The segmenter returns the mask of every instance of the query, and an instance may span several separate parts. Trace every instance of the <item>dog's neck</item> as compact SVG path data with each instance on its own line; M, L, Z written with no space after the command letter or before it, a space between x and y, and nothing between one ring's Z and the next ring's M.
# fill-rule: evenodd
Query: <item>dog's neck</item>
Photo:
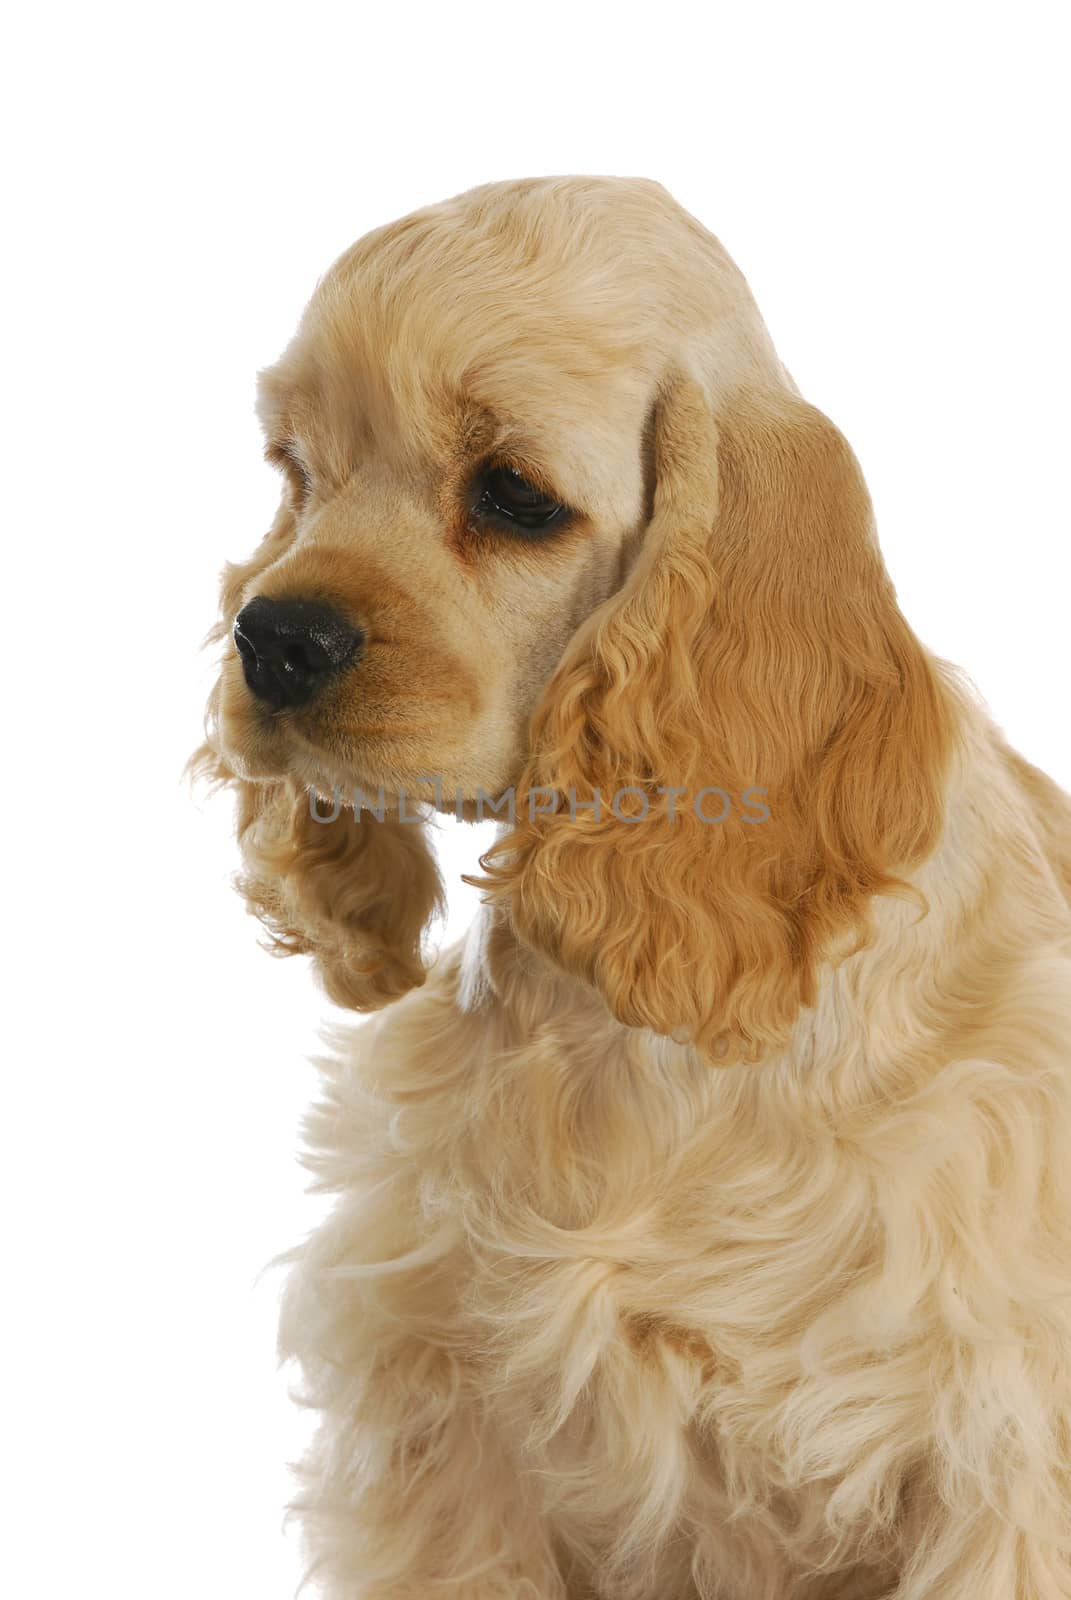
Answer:
M971 1056L1002 1060L1004 1019L1024 983L1043 984L1043 965L1070 936L1066 902L1040 845L1036 817L1003 759L996 733L983 711L968 709L961 720L962 743L952 763L946 789L944 831L936 851L910 878L925 900L925 911L912 899L880 896L872 903L873 938L864 950L821 969L816 1005L801 1012L786 1044L759 1062L713 1066L686 1044L617 1022L594 987L565 973L514 936L505 909L482 906L460 950L456 1002L466 1012L479 1013L504 1051L542 1037L568 1047L571 1073L605 1073L614 1062L646 1063L651 1072L683 1084L705 1075L755 1081L748 1093L773 1096L796 1116L837 1122L876 1103L898 1104L918 1093L945 1062ZM1035 878L1035 928L1024 930L1021 901L1024 873Z

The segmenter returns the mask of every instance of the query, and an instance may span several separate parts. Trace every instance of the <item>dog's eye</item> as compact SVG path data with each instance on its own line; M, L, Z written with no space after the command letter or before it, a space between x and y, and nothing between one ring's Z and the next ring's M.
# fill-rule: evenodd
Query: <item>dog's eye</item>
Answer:
M476 514L502 520L524 533L536 533L545 531L561 522L568 511L564 505L529 482L512 467L499 466L483 470L477 482L478 497L475 508Z

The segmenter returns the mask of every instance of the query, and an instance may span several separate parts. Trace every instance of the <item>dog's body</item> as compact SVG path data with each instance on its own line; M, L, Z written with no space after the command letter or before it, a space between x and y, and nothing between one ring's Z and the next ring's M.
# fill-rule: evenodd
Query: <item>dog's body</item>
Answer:
M322 1418L299 1497L314 1572L331 1598L526 1597L555 1600L1070 1600L1071 1556L1071 800L1006 746L968 687L913 639L884 576L859 467L834 427L797 396L728 258L655 184L562 178L489 186L374 234L320 292L295 344L265 385L265 424L300 440L302 464L259 555L224 578L224 617L241 635L216 697L210 764L240 790L247 894L284 949L310 950L342 1004L391 1008L341 1041L310 1129L310 1162L336 1209L293 1259L282 1337ZM419 940L439 887L419 830L394 815L315 821L303 786L411 787L431 772L472 809L480 791L516 784L519 813L488 859L488 901L466 939L423 977ZM539 410L543 444L523 492L552 483L576 513L535 539L459 501L473 394L517 435ZM465 324L467 289L447 304L462 257L485 293L462 384L439 344L434 374L419 365L436 317ZM291 629L294 604L337 604L357 643L330 623L285 660L250 602L265 594ZM765 791L768 821L708 825L688 803L704 784ZM536 356L487 331L510 326L504 283L526 283L535 312L553 306ZM347 373L363 396L348 447L339 426ZM637 229L637 267L622 266L616 215ZM410 432L376 429L389 390ZM496 678L461 647L468 632L474 653L509 652ZM567 323L611 307L586 344ZM686 797L676 818L658 804L670 786ZM553 813L530 802L541 789L567 800ZM628 787L623 812L592 807Z

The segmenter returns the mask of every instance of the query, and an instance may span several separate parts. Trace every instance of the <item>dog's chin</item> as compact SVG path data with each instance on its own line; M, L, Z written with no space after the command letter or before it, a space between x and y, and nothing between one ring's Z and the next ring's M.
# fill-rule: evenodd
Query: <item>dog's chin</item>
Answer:
M403 804L425 806L464 817L510 786L514 778L494 774L510 773L521 764L506 753L479 751L463 743L449 751L429 747L431 742L400 720L397 731L364 736L359 728L324 714L323 710L271 712L255 701L235 672L223 674L218 707L217 745L230 769L241 780L263 784L287 780L320 796L328 804L398 810Z
M230 729L221 729L220 746L225 761L238 778L255 783L269 783L288 780L329 802L339 797L346 808L353 804L354 793L366 796L369 804L385 803L390 810L396 808L400 792L409 793L414 801L433 796L427 785L408 785L395 774L378 768L374 761L363 762L322 748L295 735L293 730L282 727L265 730L242 730L237 736Z
M481 807L505 785L492 786L464 773L444 768L432 753L422 761L407 749L404 767L396 761L394 751L379 749L379 741L352 741L353 748L328 749L283 720L259 727L250 719L241 719L236 727L225 719L219 728L219 747L227 764L239 779L264 784L288 780L316 795L325 807L362 808L393 812L423 806L465 818L484 815Z
M228 719L222 719L217 729L215 743L227 765L237 778L254 783L266 783L283 779L292 774L292 751L288 741L275 730L260 730L245 726L234 727Z
M272 712L255 701L233 674L224 673L221 685L216 741L226 763L238 778L258 784L288 780L329 798L334 790L350 794L356 788L363 788L375 795L383 788L390 798L402 787L396 774L382 769L361 742L335 737L328 744L302 728L299 714L290 711Z

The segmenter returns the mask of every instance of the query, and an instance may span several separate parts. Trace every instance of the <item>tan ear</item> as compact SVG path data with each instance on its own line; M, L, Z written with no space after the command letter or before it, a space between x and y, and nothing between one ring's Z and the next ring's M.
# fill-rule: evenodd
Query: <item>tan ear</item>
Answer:
M389 813L355 812L319 802L292 779L250 782L234 773L220 745L217 728L219 683L209 699L205 742L187 766L195 777L232 789L238 797L237 832L245 868L235 880L251 911L266 926L275 955L311 954L328 996L340 1006L362 1011L376 1009L424 982L426 970L422 946L428 922L442 909L443 887L422 823ZM248 584L284 554L294 535L294 519L289 497L285 494L272 529L250 561L225 567L221 584L222 620L209 639L225 639Z
M233 787L238 797L237 830L244 866L235 884L269 934L274 955L312 954L327 995L340 1006L361 1011L375 1010L425 982L423 939L429 921L443 909L443 885L422 824L393 815L339 810L317 799L291 779L258 784L236 778L209 744L198 750L191 764L199 776Z
M517 827L483 859L491 897L506 901L517 934L568 970L597 986L620 1021L693 1040L714 1060L752 1059L783 1041L802 1007L814 1002L819 961L865 939L870 898L905 889L899 876L932 850L940 828L942 785L952 726L931 661L902 618L876 542L870 500L857 462L845 439L823 414L787 390L741 393L713 415L697 382L680 376L668 383L656 412L656 499L643 553L623 593L590 618L556 671L532 725L532 755L518 789ZM525 794L548 788L558 795L558 811L531 811ZM701 819L725 811L722 798L695 799L714 786L730 796L731 812L721 823ZM588 808L598 790L601 816Z

